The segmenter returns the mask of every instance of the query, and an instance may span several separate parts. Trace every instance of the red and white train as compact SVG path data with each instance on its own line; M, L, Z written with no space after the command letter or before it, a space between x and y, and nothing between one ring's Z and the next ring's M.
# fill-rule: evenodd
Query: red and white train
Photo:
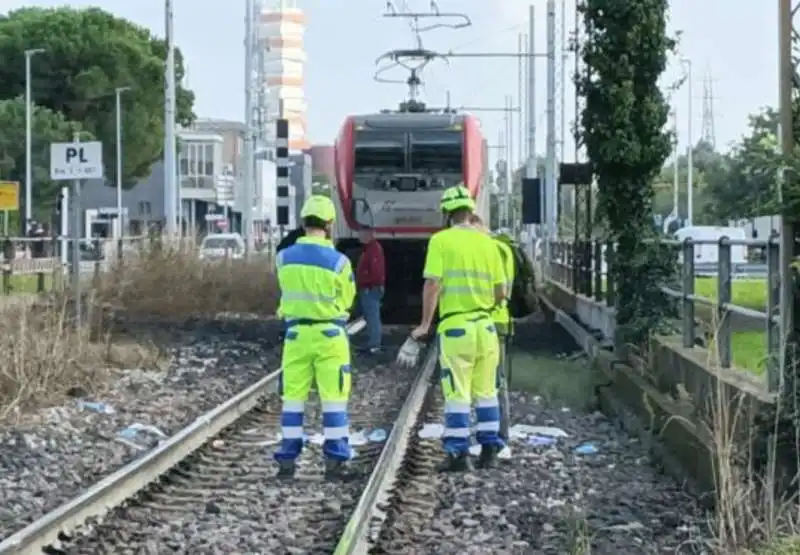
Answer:
M422 282L422 273L427 242L431 235L442 228L444 222L439 207L440 199L444 189L463 182L477 201L478 212L488 222L490 201L488 161L488 148L478 119L472 115L451 110L428 111L422 104L411 102L402 105L400 110L347 117L335 145L336 181L334 199L337 205L338 217L334 235L337 247L355 259L360 249L359 230L371 228L382 243L387 259L387 301L418 303Z

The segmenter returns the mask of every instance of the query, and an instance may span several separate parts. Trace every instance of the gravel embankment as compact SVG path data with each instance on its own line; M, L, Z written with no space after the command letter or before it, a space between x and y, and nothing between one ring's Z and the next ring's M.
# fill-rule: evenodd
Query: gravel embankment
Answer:
M512 443L512 459L491 470L479 470L471 474L441 474L435 477L435 486L440 502L420 533L419 552L441 555L494 554L548 554L639 555L667 553L705 553L708 530L706 515L695 500L681 490L679 484L653 467L646 445L622 430L618 423L593 410L592 381L584 358L568 333L555 323L535 319L519 327L515 344L514 381L529 392L512 392L512 422L520 434ZM557 428L563 436L553 439L546 434L557 432L540 428Z
M517 439L512 444L512 459L491 470L480 470L470 474L442 474L436 477L436 492L440 501L433 516L419 534L418 552L441 555L492 554L548 554L589 553L601 555L676 553L702 553L706 519L695 500L683 492L675 482L652 467L645 447L600 413L584 414L544 404L539 397L516 392L513 396L513 421L518 424L559 428L569 436L551 440L540 434Z
M0 540L71 498L88 486L144 453L160 439L159 432L165 436L172 435L197 417L277 367L279 352L275 347L279 324L273 321L229 321L213 323L198 323L188 327L146 330L168 338L172 362L165 371L145 371L137 369L122 371L110 390L94 398L76 399L62 406L49 408L24 418L18 425L0 427ZM129 429L134 425L155 427L158 431ZM81 405L84 401L102 403L103 407Z

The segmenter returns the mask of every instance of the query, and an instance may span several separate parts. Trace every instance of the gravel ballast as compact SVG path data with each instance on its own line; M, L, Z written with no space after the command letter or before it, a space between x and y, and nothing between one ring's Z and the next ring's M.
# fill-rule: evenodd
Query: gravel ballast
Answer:
M381 356L354 355L353 364L354 388L348 405L355 457L349 464L348 478L342 482L323 481L323 458L319 444L322 428L319 402L314 392L306 408L305 430L310 440L299 460L297 473L292 480L277 480L273 457L279 431L280 403L276 395L268 396L263 407L247 415L183 463L181 468L166 476L162 483L108 515L84 537L61 547L66 554L85 555L115 553L301 554L332 553L348 518L383 448L383 439L371 439L378 430L387 433L405 399L417 370L392 367L391 360L403 337L385 339L393 348Z
M78 494L85 488L146 452L164 436L170 436L210 409L278 367L277 334L280 324L276 322L251 320L202 323L176 328L155 329L155 333L169 336L171 362L165 371L121 370L111 388L96 398L76 398L60 406L44 409L23 418L17 424L0 428L0 540ZM133 424L142 427L153 426L156 430L130 428Z
M653 468L645 447L600 413L584 414L548 405L532 394L513 393L512 402L515 423L530 426L557 428L569 436L546 440L544 434L527 434L511 442L512 458L493 469L464 474L440 474L434 477L438 503L433 515L419 532L418 553L434 553L438 555L487 554L543 554L590 553L600 555L668 553L703 553L703 535L708 532L705 516L695 500L682 491L675 481Z

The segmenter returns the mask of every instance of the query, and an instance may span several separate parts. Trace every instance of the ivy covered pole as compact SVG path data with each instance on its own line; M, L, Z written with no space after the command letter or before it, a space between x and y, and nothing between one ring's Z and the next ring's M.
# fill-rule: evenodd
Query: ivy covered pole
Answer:
M576 79L577 91L585 100L580 119L582 140L598 186L597 215L604 219L610 240L617 244L615 252L609 254L608 270L617 288L617 343L641 343L662 322L669 303L659 286L673 266L658 245L647 239L656 237L652 216L653 182L671 151L671 136L665 129L670 107L657 85L675 43L667 34L668 0L585 0L579 7L586 33L580 52L586 70Z
M780 143L782 158L782 173L779 191L779 202L784 203L784 190L787 186L787 180L795 178L785 168L790 167L790 161L797 148L794 109L794 80L796 68L794 63L792 38L793 34L792 20L793 12L791 0L780 0L779 5L779 27L780 99L779 113L780 119ZM795 303L795 285L792 279L792 265L795 248L795 226L796 215L784 209L780 234L780 323L781 345L779 367L781 372L776 376L771 376L770 390L775 391L785 386L782 382L788 378L791 382L795 382L794 376L788 376L795 362L790 338L796 337ZM798 384L792 383L792 390Z

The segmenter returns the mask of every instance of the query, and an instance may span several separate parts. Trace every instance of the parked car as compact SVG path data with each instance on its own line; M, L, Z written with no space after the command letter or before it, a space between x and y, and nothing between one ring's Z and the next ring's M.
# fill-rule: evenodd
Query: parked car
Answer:
M244 257L245 251L245 244L241 235L237 233L220 233L207 235L203 240L200 247L200 259L205 260L232 259L240 259Z
M79 245L79 262L98 262L105 259L104 249L94 241L82 241ZM71 263L73 256L72 248L68 248L67 253L67 260Z

